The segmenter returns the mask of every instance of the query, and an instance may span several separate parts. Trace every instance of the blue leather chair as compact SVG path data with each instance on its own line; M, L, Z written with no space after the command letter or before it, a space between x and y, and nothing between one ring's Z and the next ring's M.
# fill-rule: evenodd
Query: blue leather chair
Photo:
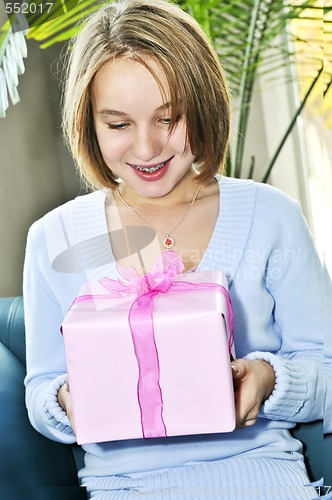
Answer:
M76 445L65 445L48 440L34 430L28 420L24 399L25 397L23 382L25 374L25 335L22 297L0 298L0 498L7 500L79 500L87 498L85 489L78 486L77 471L83 463L83 454L81 448ZM332 435L323 437L322 422L318 422L298 425L293 432L294 436L302 441L308 470L312 480L317 480L324 476L326 485L332 485Z

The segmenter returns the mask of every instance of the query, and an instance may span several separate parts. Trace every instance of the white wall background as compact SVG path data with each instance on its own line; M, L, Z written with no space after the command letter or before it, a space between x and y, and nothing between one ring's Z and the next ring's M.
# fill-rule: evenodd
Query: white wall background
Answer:
M22 101L15 106L10 106L4 119L0 119L0 261L1 265L0 296L10 296L22 293L22 270L26 237L29 226L45 213L78 193L79 189L72 160L63 145L60 127L59 108L59 87L57 79L52 74L51 65L57 56L59 48L55 50L42 51L35 42L28 43L28 57L25 61L26 69L25 74L20 77L19 92Z
M285 144L274 166L269 182L300 202L303 212L315 241L320 257L325 263L332 277L332 131L324 128L323 117L319 118L306 106L303 111ZM298 90L293 69L290 65L285 65L273 73L257 79L254 91L254 101L251 109L243 163L248 166L244 171L244 176L248 174L251 156L255 157L255 170L254 179L260 181L300 103ZM279 43L286 43L282 39Z

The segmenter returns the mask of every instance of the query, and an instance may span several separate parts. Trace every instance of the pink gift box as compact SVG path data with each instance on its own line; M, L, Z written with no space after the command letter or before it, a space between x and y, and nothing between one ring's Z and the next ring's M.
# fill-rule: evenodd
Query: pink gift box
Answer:
M146 277L128 276L135 271L124 271L126 280L119 282L107 278L85 286L69 311L62 325L71 397L78 444L138 438L229 432L235 429L235 415L234 396L229 354L235 357L232 345L232 312L225 278L222 272L185 273L176 275L183 267L173 250L163 253L162 272L159 267ZM165 272L165 259L170 259L170 264Z

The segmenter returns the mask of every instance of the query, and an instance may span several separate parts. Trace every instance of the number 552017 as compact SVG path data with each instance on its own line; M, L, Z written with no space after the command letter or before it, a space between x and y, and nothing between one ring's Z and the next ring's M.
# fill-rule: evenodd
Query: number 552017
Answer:
M53 2L38 3L24 2L23 3L17 2L6 2L6 14L17 14L21 13L22 14L49 13L53 5Z

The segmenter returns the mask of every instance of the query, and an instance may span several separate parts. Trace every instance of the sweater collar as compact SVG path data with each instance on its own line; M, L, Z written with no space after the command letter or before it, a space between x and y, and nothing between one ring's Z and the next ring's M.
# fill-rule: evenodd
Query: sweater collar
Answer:
M223 269L226 275L230 286L244 252L249 236L254 214L256 186L252 180L240 180L217 175L216 178L219 184L220 198L218 219L207 249L196 271ZM79 252L81 264L89 281L98 279L104 275L116 280L117 272L115 258L112 251L107 225L105 209L106 195L106 190L99 190L84 196L77 197L74 201L72 216L72 225L74 235Z

